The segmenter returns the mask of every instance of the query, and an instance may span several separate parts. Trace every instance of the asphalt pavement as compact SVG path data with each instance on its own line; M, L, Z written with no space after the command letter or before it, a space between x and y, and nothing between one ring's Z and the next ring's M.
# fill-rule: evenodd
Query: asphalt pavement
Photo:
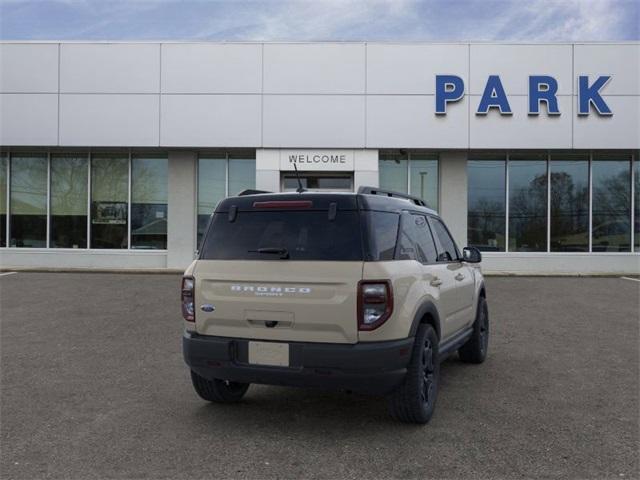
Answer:
M194 394L182 357L178 275L54 273L21 273L0 276L0 479L323 478L609 478L639 478L639 330L640 282L616 278L551 278L489 277L487 283L492 332L488 361L481 365L464 365L454 355L442 365L440 395L433 420L425 427L396 423L387 414L384 399L343 393L253 385L241 405L224 406L205 403Z

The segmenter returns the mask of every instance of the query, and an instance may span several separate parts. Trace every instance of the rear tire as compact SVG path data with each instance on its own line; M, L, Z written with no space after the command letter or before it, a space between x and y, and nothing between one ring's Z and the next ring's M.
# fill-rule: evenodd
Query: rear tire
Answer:
M460 359L466 363L470 363L479 364L484 362L487 356L489 337L489 319L487 303L485 297L479 297L476 319L473 325L473 333L469 339L458 351Z
M422 324L418 329L412 351L411 358L403 384L389 396L389 412L394 419L408 423L426 424L432 417L435 407L438 392L440 367L438 359L439 349L439 343L437 335L432 326L427 324Z
M209 380L199 375L191 370L191 377L193 386L197 394L203 399L211 402L220 403L235 403L240 401L249 388L250 384L233 382L217 379Z

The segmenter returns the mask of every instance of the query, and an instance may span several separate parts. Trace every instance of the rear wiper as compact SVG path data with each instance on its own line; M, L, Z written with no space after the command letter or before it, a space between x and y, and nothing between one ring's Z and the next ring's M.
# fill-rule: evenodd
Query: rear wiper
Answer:
M271 254L279 254L281 259L289 259L289 253L286 248L274 247L266 247L264 248L260 248L256 250L249 250L248 252L252 253Z

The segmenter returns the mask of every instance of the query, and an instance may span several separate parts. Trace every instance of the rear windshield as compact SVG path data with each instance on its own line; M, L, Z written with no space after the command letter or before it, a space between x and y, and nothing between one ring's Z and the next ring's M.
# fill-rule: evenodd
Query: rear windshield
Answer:
M338 211L334 219L330 220L327 211L308 211L239 211L235 219L231 222L227 213L216 213L203 241L200 258L206 260L280 260L284 258L293 260L363 261L363 252L359 216L357 211Z

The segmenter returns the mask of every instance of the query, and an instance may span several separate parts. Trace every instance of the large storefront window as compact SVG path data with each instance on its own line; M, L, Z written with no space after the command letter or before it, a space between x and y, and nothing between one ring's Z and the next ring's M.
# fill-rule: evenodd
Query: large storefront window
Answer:
M256 168L254 154L238 154L230 154L228 164L228 195L235 195L246 189L254 189L256 181Z
M494 159L499 156L495 155L476 160L469 160L467 169L468 175L468 243L484 251L505 251L506 182L506 161L502 159ZM479 156L473 156L470 158L482 158Z
M6 247L6 243L7 231L6 227L7 223L7 202L8 158L6 154L0 154L0 247Z
M584 252L589 250L589 215L588 154L551 155L550 170L551 189L550 194L550 251L573 252Z
M167 249L167 214L168 192L168 161L166 157L157 156L143 157L136 156L132 158L131 171L131 248L142 249Z
M637 150L634 162L634 208L635 206L634 215L634 251L639 252L640 250L640 158L637 157L640 155L640 151Z
M35 155L23 154L11 156L10 179L10 246L15 247L40 248L46 247L47 217L47 189L48 163L46 155Z
M50 248L87 248L87 201L88 179L88 165L87 154L83 155L55 155L51 157L50 178L51 182L50 215Z
M218 202L226 197L226 157L207 157L198 159L198 196L197 229L197 244L200 245L202 236L206 227L210 216L213 212Z
M93 155L91 161L91 247L106 249L127 249L128 193L129 163L128 156L104 155Z
M379 158L379 182L380 188L405 193L407 193L408 179L408 156L406 153L394 152L381 152Z
M410 156L409 166L410 188L409 193L424 200L431 209L438 210L438 159L432 155L413 153Z
M630 152L570 152L546 153L505 153L506 161L495 160L499 153L470 154L468 164L468 243L485 251L586 252L631 252L632 188L632 170L634 197L634 251L640 251L640 168ZM500 240L506 229L509 240L506 250ZM506 207L501 199L507 196Z
M246 189L255 189L255 152L250 152L238 152L210 154L202 155L198 161L198 195L197 218L197 243L199 247L209 219L219 201L230 195L235 195Z
M547 251L547 167L546 154L531 154L511 155L508 172L509 178L509 251Z
M630 251L630 238L631 234L630 221L631 194L630 175L630 157L622 154L601 155L594 155L592 166L592 187L593 191L592 222L592 247L594 252L603 251Z
M428 153L396 151L382 151L379 156L379 180L380 188L410 194L424 200L431 209L438 210L438 160L436 155Z

